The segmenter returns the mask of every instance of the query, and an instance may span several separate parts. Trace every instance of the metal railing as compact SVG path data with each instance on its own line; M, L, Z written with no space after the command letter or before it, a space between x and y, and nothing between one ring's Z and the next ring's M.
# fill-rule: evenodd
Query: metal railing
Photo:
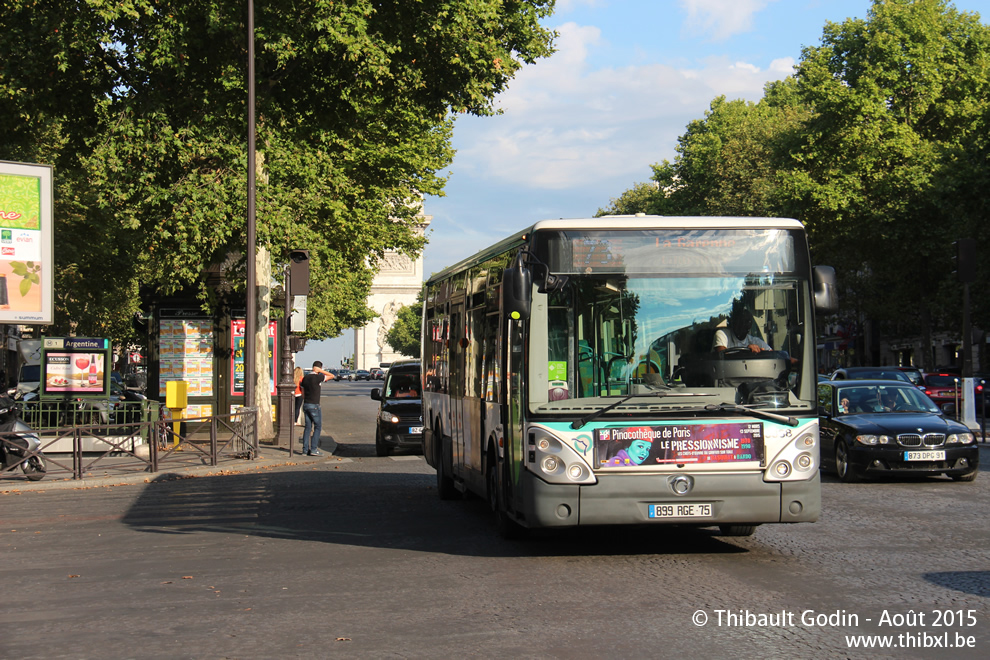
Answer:
M41 439L41 448L22 457L9 453L8 449L22 450L23 445L14 434L0 434L0 440L8 457L8 464L0 470L0 479L19 473L21 464L40 454L47 465L47 478L69 477L82 480L99 469L112 476L136 472L157 472L169 468L218 465L220 460L237 458L256 459L259 455L256 408L242 408L231 414L172 420L158 402L125 402L126 406L109 407L56 404L26 406L22 411L22 418Z

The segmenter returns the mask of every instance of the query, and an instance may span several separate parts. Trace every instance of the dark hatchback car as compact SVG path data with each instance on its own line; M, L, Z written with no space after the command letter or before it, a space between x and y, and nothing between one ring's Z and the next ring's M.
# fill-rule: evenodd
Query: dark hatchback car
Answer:
M835 370L831 376L831 380L871 379L887 380L892 380L910 383L911 381L908 375L897 367L843 367Z
M423 427L420 370L420 362L394 362L386 374L383 389L373 388L370 394L371 398L381 402L377 419L375 443L377 456L386 456L398 448L414 449L422 453Z
M946 475L957 481L974 481L978 472L979 451L974 435L966 426L945 417L937 406L913 384L879 380L853 380L823 383L817 386L821 434L822 467L833 469L842 482L853 482L867 476L902 475Z

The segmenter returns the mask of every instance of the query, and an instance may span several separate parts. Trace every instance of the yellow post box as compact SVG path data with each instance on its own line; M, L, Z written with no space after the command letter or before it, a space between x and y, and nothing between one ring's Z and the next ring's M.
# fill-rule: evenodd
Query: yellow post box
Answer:
M174 448L179 449L181 426L181 420L183 419L185 410L188 406L188 383L184 381L166 381L166 407L170 410L173 421L173 426Z

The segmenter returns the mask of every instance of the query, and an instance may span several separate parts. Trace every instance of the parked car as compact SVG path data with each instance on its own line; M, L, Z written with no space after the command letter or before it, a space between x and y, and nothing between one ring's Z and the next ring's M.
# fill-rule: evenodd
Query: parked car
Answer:
M360 369L353 372L351 379L356 381L361 380L366 380L370 381L372 379L369 371Z
M944 372L929 372L923 374L923 383L925 394L931 399L945 412L955 409L957 401L960 399L962 379L960 375Z
M832 469L843 482L853 482L863 477L891 475L946 475L957 481L973 481L978 474L979 451L974 434L966 426L945 417L937 405L913 384L881 380L842 380L818 384L822 468Z
M844 367L835 370L831 376L831 380L871 379L890 380L912 383L907 374L896 367Z
M896 368L905 373L914 385L919 386L923 386L923 375L920 368L913 366L900 366Z
M377 418L375 442L377 456L387 456L397 448L410 448L422 453L423 427L421 392L420 363L416 361L391 363L382 389L377 388L371 389L370 398L381 402Z

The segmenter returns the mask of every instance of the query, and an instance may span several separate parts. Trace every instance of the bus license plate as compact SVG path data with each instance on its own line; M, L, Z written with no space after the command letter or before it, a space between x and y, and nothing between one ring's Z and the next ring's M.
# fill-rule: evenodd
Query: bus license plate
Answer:
M905 461L932 461L945 460L945 450L930 450L928 451L905 451Z
M423 432L423 428L425 428L421 426L417 426L415 427L410 427L409 432L412 435L422 434Z
M708 518L712 517L712 503L685 503L683 504L652 504L648 505L648 515L650 519L673 518Z

